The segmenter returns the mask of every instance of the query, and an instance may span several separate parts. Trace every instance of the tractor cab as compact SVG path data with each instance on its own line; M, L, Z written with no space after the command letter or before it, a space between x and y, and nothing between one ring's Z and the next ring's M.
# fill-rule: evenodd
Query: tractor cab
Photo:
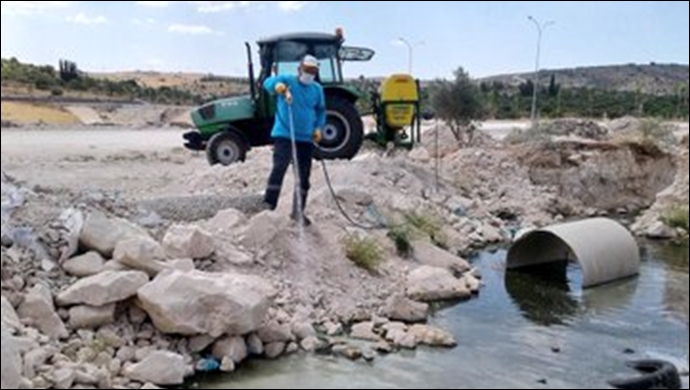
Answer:
M258 41L261 64L261 70L256 82L257 93L254 97L263 117L272 117L275 113L275 99L261 87L268 77L275 75L290 75L297 76L301 60L307 55L315 57L320 65L317 80L324 88L327 104L328 118L326 127L322 130L323 138L316 153L318 157L329 159L352 158L359 151L363 138L363 125L359 114L356 109L356 102L364 96L356 89L346 85L343 73L343 64L347 61L370 61L375 54L373 50L365 48L345 47L342 30L338 29L335 34L307 33L280 35Z

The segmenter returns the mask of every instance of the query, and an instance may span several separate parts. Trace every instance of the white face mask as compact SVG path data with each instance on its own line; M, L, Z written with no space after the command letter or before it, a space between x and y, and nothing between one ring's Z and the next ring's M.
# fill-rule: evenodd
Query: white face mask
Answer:
M308 85L314 82L315 80L315 75L310 74L306 73L302 73L300 76L300 82L301 82L306 85Z

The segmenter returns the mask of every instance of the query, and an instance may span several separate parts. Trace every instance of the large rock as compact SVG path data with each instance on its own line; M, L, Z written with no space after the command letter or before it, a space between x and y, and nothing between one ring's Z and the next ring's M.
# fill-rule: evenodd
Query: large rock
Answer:
M663 240L672 239L677 236L677 231L665 225L663 222L657 221L648 228L645 234L647 238L658 240Z
M24 355L23 370L24 375L27 379L32 380L36 378L37 374L37 370L42 366L57 353L59 352L56 348L50 347L45 347L43 348L39 348L33 349L29 351Z
M82 246L90 250L95 250L107 258L111 257L117 244L124 239L136 237L149 237L148 233L143 229L123 219L109 219L106 215L97 211L92 213L87 217L80 235L80 242Z
M31 289L18 309L18 314L20 318L32 324L44 334L54 339L60 339L67 338L69 334L64 324L56 312L52 294L48 287L38 283L34 288Z
M9 329L13 331L21 329L22 326L18 316L15 311L13 307L6 298L2 295L0 303L1 309L0 314L2 323L6 325Z
M264 344L268 344L282 342L286 344L294 340L293 333L292 335L291 327L287 325L281 325L276 322L269 322L261 327L258 331L258 337Z
M79 238L84 225L84 217L81 211L74 209L67 209L59 217L59 223L62 245L60 245L60 253L59 262L64 262L78 252L79 242Z
M106 325L113 323L115 319L115 314L116 304L111 304L102 307L78 306L71 308L69 312L69 324L72 329L77 329L90 328L94 329Z
M202 224L202 227L206 230L215 235L225 235L230 234L233 229L246 222L246 218L245 214L238 210L234 209L227 209L218 212L212 219Z
M352 328L350 337L354 339L369 341L374 342L378 342L382 341L381 337L374 332L374 322L365 322L354 325Z
M426 302L449 300L459 299L463 299L471 297L471 293L464 282L456 278L447 269L424 266L412 271L407 279L407 296L411 299Z
M175 353L158 351L152 353L141 362L128 367L123 370L124 376L132 380L144 383L150 383L162 386L170 386L183 384L187 370L187 366L184 361L184 357Z
M113 256L114 260L134 270L142 271L153 277L165 269L166 254L160 244L150 238L144 237L136 237L121 241L116 245Z
M484 224L481 229L480 233L484 240L488 243L497 243L502 242L504 238L499 229L492 226L488 224Z
M232 274L212 274L196 271L185 273L177 271L167 271L162 273L152 282L141 288L138 293L142 308L149 314L157 329L165 333L190 336L207 334L217 338L223 335L243 335L253 332L260 327L275 294L274 289L264 280L257 277Z
M388 318L395 321L400 321L408 323L425 322L429 313L429 304L417 302L409 299L403 295L397 295L392 297L386 302L385 313Z
M246 341L241 337L226 337L216 342L213 348L213 356L220 361L226 358L230 358L236 365L242 362L248 357L248 351Z
M481 282L473 275L469 273L465 275L464 275L462 279L461 279L465 284L468 290L474 294L479 293L479 292L481 288Z
M163 246L166 254L171 258L180 258L203 259L210 257L215 251L213 236L209 233L197 226L187 226L178 225L170 227L163 240Z
M455 274L462 274L470 270L471 266L467 261L439 248L431 243L424 241L414 242L414 259L418 262L424 265L446 269Z
M253 256L241 250L231 243L224 239L216 237L215 242L215 258L220 262L226 262L233 265L242 267L252 265L255 261Z
M241 242L244 247L249 249L258 250L263 249L273 241L280 231L284 221L275 213L267 211L259 214L254 217L248 222L248 226L241 232Z
M191 259L179 259L175 260L172 260L165 263L165 269L175 270L183 272L190 272L195 270L195 262Z
M215 338L207 335L199 335L189 339L189 348L192 353L199 353L203 351L215 342Z
M293 335L299 340L303 340L310 337L315 337L317 334L312 324L306 321L294 321L291 325Z
M74 384L76 380L77 374L75 370L71 368L62 368L53 372L49 377L49 379L54 385L53 387L57 389L71 389Z
M138 290L148 282L149 278L147 274L139 271L130 271L120 272L108 271L79 281L57 296L57 304L61 306L80 305L86 305L99 307L126 300L136 295Z
M105 264L105 261L101 255L97 252L92 251L80 256L71 259L65 262L62 266L63 270L72 275L80 278L92 276L102 272Z
M2 329L1 334L1 344L2 348L0 348L1 358L0 364L1 366L1 389L19 389L22 382L22 361L16 341L5 329Z
M276 359L282 355L285 351L287 346L285 342L277 342L275 343L270 343L265 346L265 354L266 358L272 360Z
M433 347L441 347L452 348L457 346L457 342L452 335L440 329L423 325L415 325L408 330L408 334L412 336L416 339L417 343Z

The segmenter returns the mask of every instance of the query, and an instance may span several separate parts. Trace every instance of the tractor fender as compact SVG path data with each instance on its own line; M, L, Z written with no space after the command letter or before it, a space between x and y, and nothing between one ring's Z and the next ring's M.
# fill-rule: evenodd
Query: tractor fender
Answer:
M331 97L339 97L344 99L353 104L354 104L364 96L361 93L355 89L342 86L324 86L324 93L327 99Z

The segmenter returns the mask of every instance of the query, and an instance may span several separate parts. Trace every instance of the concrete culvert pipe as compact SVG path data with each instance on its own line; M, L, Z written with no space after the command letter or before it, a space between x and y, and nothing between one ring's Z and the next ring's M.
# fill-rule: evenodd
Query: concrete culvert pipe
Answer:
M549 263L567 261L577 261L581 267L583 284L583 288L589 288L637 275L640 267L640 257L639 248L632 234L624 227L615 221L603 218L592 219L552 226L526 233L513 244L508 254L507 265L508 269L514 269L536 266Z

